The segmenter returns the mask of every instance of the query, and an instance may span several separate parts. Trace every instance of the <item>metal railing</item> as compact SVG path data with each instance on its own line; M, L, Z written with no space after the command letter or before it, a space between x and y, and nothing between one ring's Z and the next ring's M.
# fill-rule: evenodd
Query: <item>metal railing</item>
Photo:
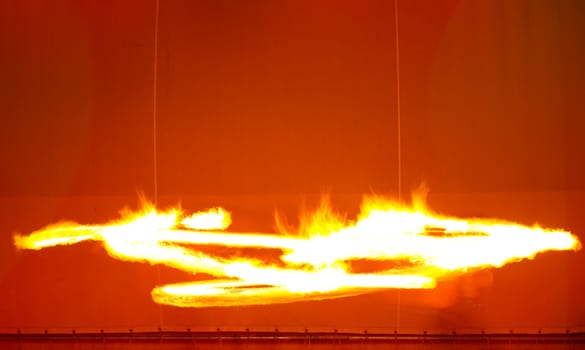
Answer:
M318 343L343 344L384 343L418 343L439 344L443 343L472 344L484 343L495 344L509 343L514 344L585 344L585 331L581 330L547 331L537 330L533 332L518 332L513 330L494 332L485 330L477 332L458 332L454 330L449 332L409 331L374 332L366 330L359 332L340 331L336 329L329 331L311 331L307 329L299 331L284 331L277 329L256 331L248 329L240 330L225 330L219 329L202 331L187 329L181 330L171 330L137 331L130 329L123 331L108 331L102 330L81 332L73 329L67 332L63 331L57 331L29 332L21 330L0 333L0 343L5 342L36 343L40 342L111 343L218 343L298 343L305 344Z

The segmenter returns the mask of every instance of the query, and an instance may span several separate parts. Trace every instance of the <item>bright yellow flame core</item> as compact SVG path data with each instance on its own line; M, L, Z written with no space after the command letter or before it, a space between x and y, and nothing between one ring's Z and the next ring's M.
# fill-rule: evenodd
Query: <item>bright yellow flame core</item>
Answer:
M101 225L81 225L69 222L49 226L25 236L15 235L15 243L18 248L37 250L50 246L67 245L89 240L102 241L111 257L123 260L161 264L188 272L210 274L218 279L158 286L151 293L156 303L187 307L201 307L264 304L326 299L360 294L388 288L434 288L437 279L450 274L476 269L502 266L507 263L533 257L540 252L552 250L579 250L579 240L569 232L513 224L495 220L449 218L433 214L419 203L411 208L378 199L365 199L360 216L356 221L347 223L332 214L326 204L307 220L301 221L301 234L292 235L257 233L237 233L223 232L231 223L230 213L220 208L185 216L179 208L160 212L146 202L140 212L125 213L121 219ZM281 264L270 264L259 259L239 257L219 257L193 249L198 245L281 249ZM351 270L351 262L360 260L400 262L380 271L356 273Z

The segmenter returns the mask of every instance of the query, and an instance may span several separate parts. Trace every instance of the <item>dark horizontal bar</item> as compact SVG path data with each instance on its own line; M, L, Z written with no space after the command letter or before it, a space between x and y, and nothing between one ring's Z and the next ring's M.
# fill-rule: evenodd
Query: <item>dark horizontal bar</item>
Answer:
M74 331L70 333L19 333L0 333L0 342L45 342L49 341L56 342L158 342L181 343L207 342L244 343L272 343L277 342L300 343L441 343L549 343L585 344L585 332L567 333L486 333L472 334L442 333L435 334L415 333L366 333L330 332L288 332L229 331L204 332L196 331L108 332L78 333Z

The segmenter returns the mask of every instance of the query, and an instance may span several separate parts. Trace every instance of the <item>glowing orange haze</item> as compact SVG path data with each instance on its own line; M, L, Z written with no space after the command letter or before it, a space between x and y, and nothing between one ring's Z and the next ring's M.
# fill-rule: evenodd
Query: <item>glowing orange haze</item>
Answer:
M52 225L25 236L15 235L15 243L18 248L38 250L47 247L72 244L89 240L102 241L110 256L122 260L161 264L191 273L202 273L216 277L208 280L157 286L152 292L153 301L163 304L186 307L224 306L281 303L342 297L391 288L433 288L438 278L471 270L502 266L507 263L534 257L537 253L552 250L579 250L579 240L569 232L524 226L496 220L450 218L431 213L421 202L415 200L412 208L380 198L366 198L363 203L361 213L356 221L346 222L332 213L326 202L310 216L301 221L297 234L235 233L223 231L231 224L230 214L219 207L187 216L178 208L158 212L151 204L144 202L141 211L123 213L121 219L100 225L84 225L68 222ZM257 258L237 256L220 257L196 248L205 246L276 249L281 251L280 260L276 263ZM387 266L378 270L361 272L354 271L352 264L361 261L385 261Z

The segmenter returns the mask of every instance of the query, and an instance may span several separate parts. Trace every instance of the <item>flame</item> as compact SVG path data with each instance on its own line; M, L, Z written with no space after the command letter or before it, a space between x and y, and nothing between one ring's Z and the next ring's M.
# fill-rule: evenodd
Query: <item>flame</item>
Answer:
M497 220L452 218L432 213L418 200L410 208L382 198L366 198L356 221L348 221L334 214L326 202L310 216L303 219L295 235L268 233L236 233L223 231L231 224L230 213L219 207L187 216L179 207L160 212L150 203L144 202L141 210L135 212L123 211L121 219L100 225L84 225L68 222L48 226L25 236L14 235L17 248L37 250L58 245L70 245L85 241L101 241L110 256L122 260L164 265L191 273L206 273L216 279L159 286L152 291L153 301L162 304L185 307L199 307L268 304L335 298L361 294L389 288L433 288L437 280L451 274L502 266L508 263L533 258L540 252L555 250L578 250L581 246L577 238L569 232L520 225ZM281 253L278 263L268 262L258 258L237 256L223 257L215 256L201 247L213 247L278 249ZM352 267L352 261L381 261L390 264L375 271L357 272Z

